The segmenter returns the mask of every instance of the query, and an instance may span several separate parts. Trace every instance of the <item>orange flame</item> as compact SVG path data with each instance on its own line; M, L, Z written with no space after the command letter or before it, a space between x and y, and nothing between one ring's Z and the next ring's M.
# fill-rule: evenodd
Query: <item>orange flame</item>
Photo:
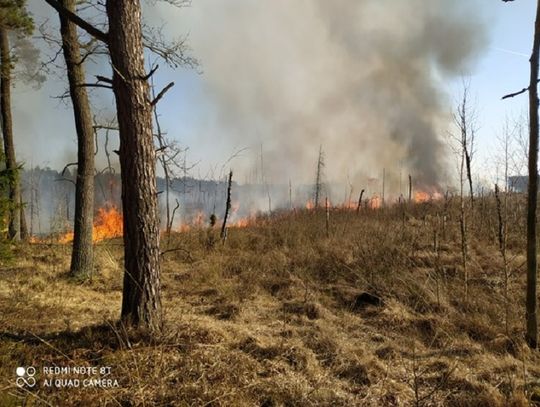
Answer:
M121 214L115 206L111 206L107 208L99 208L93 226L93 242L98 242L104 240L122 236L123 232L123 219ZM63 235L58 239L59 243L68 243L74 240L74 232L70 231Z
M418 191L414 193L414 201L417 203L422 203L431 200L431 195L426 192L422 191Z
M376 195L373 196L373 197L369 199L368 204L368 206L372 209L377 209L381 207L382 205L382 201L380 197Z
M95 242L103 240L123 236L123 217L116 207L112 206L108 209L102 208L99 209L93 230L93 239Z
M235 228L244 228L249 226L253 224L255 218L249 217L245 218L241 218L235 221L230 224L230 227Z

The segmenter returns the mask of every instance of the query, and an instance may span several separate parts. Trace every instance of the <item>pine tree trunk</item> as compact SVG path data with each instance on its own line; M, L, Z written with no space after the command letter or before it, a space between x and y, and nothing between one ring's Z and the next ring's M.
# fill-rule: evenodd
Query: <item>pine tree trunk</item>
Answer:
M11 63L8 30L4 28L0 28L0 55L1 63L0 94L0 106L2 122L2 127L6 164L6 168L12 175L9 184L9 197L10 205L8 234L10 239L15 240L20 240L20 189L18 169L16 161L13 137L13 125L11 109Z
M75 202L74 233L70 272L73 277L85 278L91 275L93 270L93 223L94 201L94 150L93 125L90 106L86 88L80 85L85 82L85 74L82 62L79 42L76 25L60 14L61 31L63 51L66 64L69 87L73 108L78 144L78 158ZM62 0L62 4L66 9L75 12L75 0Z
M530 75L529 96L530 135L529 148L529 171L528 194L527 227L527 282L526 305L526 340L530 347L536 348L538 343L537 300L537 244L536 231L538 187L538 152L539 138L538 87L540 44L540 0L537 5L534 39L532 54L530 59L531 71Z
M109 23L109 50L114 71L113 84L116 101L120 139L120 159L122 183L122 199L124 223L124 255L125 267L122 310L122 320L127 324L149 329L153 331L160 330L162 322L160 291L159 236L159 223L157 211L157 193L155 173L155 152L153 140L152 115L149 87L144 66L144 58L141 27L141 9L139 0L109 0L106 5Z

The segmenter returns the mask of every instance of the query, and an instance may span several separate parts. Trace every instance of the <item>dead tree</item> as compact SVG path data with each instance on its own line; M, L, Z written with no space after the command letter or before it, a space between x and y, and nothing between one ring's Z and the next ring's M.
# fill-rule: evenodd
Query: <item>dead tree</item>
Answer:
M497 214L498 226L497 230L498 230L497 236L498 236L499 251L503 260L503 265L504 277L503 281L505 317L505 334L509 336L509 268L506 250L506 205L507 193L505 193L504 201L504 209L500 196L500 190L497 183L495 185L495 194Z
M464 195L464 182L465 153L463 147L461 151L460 178L460 219L459 217L461 244L461 257L464 281L465 297L465 302L469 301L468 300L469 277L468 272L468 251L467 228L467 224L466 209Z
M475 116L474 111L470 110L468 96L469 98L469 86L464 84L463 94L462 99L458 107L458 111L455 120L461 132L461 147L463 151L467 179L469 188L470 200L471 209L474 205L474 195L472 175L472 163L474 151L475 133L476 130L474 126Z
M220 236L223 242L224 243L225 243L227 236L227 222L229 214L231 207L231 200L232 178L233 174L232 169L229 174L228 181L227 192L226 205L225 212L222 225L221 232Z
M526 322L527 326L526 335L527 341L530 347L537 348L538 342L537 299L537 232L536 228L538 191L538 157L539 135L539 118L538 109L539 105L538 94L539 61L540 53L540 0L537 2L537 10L534 35L534 44L530 60L531 68L529 90L529 110L530 124L529 162L528 204L527 221L527 284L526 307Z
M158 151L159 153L157 158L163 170L165 179L165 201L166 223L166 231L167 241L170 242L171 233L174 220L174 214L171 214L170 201L171 176L174 176L173 168L171 168L171 164L178 166L176 159L177 157L182 151L174 146L173 143L168 144L165 139L165 135L162 130L157 109L157 105L153 105L153 110L154 120L156 127L156 132L155 136L158 143ZM151 88L152 96L155 100L156 97L153 77L151 77ZM184 177L183 184L185 195L185 190L187 171L185 163L184 164ZM168 153L172 149L172 155ZM179 205L178 201L175 202Z
M539 64L540 50L540 0L538 0L536 14L533 44L530 60L530 77L529 86L517 92L504 96L503 99L514 97L528 91L529 95L529 143L528 166L528 190L527 213L527 278L526 301L526 338L528 345L535 350L538 345L537 297L537 230L536 226L538 193L538 159L539 137L539 115L538 110L539 106L538 93Z
M324 165L324 155L321 144L319 151L317 166L316 178L314 196L314 205L317 209L319 206L320 197L322 192L322 180Z
M357 208L357 213L359 213L361 208L362 201L363 195L365 191L366 190L362 189L359 196Z
M529 153L528 209L527 214L527 283L526 306L526 338L528 343L531 348L537 348L538 342L537 299L537 231L536 227L537 213L538 187L538 158L539 136L539 118L538 109L539 105L538 94L539 61L540 53L540 0L537 2L537 10L534 35L533 48L530 60L531 70L529 88L529 120L530 130Z

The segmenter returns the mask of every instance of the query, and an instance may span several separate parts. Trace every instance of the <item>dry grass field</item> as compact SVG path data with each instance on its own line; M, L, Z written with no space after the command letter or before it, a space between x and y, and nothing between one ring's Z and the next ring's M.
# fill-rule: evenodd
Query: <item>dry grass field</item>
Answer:
M462 263L457 201L401 205L375 210L331 210L329 234L325 231L325 211L303 210L258 218L246 227L230 229L225 246L218 241L219 231L202 227L173 235L169 243L163 238L162 288L166 322L162 337L151 339L143 332L128 331L118 323L122 284L122 255L121 238L98 243L95 277L83 283L68 279L70 245L45 242L14 247L14 257L0 268L0 406L11 406L353 406L517 406L540 405L540 353L529 350L523 340L525 281L523 227L523 197L511 196L508 224L508 329L505 323L504 266L498 249L496 204L492 198L479 199L468 216L468 291L466 296ZM39 374L42 366L111 366L110 377L118 381L118 388L49 388L39 385L29 390L15 386L16 366L36 366L39 382L47 378Z

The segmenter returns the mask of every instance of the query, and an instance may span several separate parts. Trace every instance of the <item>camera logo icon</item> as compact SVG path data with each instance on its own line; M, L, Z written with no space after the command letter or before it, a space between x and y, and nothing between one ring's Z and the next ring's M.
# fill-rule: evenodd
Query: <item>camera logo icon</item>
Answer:
M36 378L34 377L36 373L36 369L31 366L27 367L17 367L16 372L17 377L16 382L17 386L22 388L27 387L33 388L36 384Z

